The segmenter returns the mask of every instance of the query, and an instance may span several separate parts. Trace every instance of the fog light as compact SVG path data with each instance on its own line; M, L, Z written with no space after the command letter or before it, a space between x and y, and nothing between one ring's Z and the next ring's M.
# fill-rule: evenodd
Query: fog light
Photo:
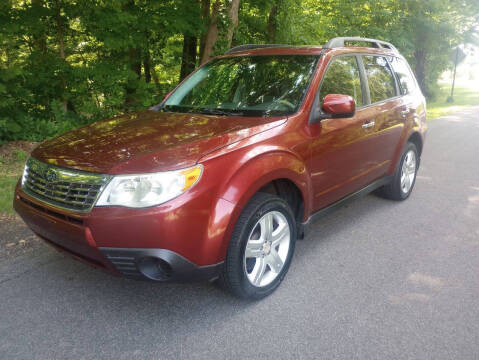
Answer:
M145 257L140 259L137 263L138 268L141 273L145 276L151 279L156 280L167 280L172 277L173 271L171 265L167 262L159 258L149 257Z

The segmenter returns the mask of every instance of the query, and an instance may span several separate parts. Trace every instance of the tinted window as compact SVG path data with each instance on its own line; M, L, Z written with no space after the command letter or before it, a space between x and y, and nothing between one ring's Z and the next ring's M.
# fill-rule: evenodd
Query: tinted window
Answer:
M363 56L363 60L366 73L368 79L371 101L373 103L385 100L392 97L396 96L395 82L393 74L387 62L386 58L379 56Z
M408 94L414 91L416 85L414 79L410 70L406 62L402 59L396 58L394 57L391 62L393 68L398 77L400 85L402 95Z
M320 91L320 99L322 104L325 96L329 94L337 94L350 95L356 102L356 106L360 106L363 105L362 96L361 85L358 65L355 56L341 56L333 59L328 68L323 80Z
M297 111L301 103L314 71L318 56L246 56L216 59L202 67L185 81L169 98L164 105L163 110L174 112L215 113L226 115L262 116L291 114Z

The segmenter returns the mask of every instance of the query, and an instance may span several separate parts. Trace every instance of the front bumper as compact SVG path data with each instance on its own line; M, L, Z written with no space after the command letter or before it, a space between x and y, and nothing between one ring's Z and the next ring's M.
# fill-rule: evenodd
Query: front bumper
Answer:
M193 281L209 281L218 277L219 271L222 263L211 265L201 266L197 266L180 255L165 249L139 249L117 248L100 248L100 250L105 257L116 269L120 273L126 277L136 279L148 279L158 281L176 281L180 282Z
M222 261L204 265L198 265L173 249L162 248L162 245L167 245L175 242L181 250L181 242L176 238L162 241L161 237L175 231L171 228L159 231L163 226L162 217L149 211L142 216L126 216L123 208L121 216L112 216L109 221L105 221L105 209L101 209L99 215L70 213L57 209L37 200L22 192L19 186L17 186L14 202L14 208L34 233L58 250L66 253L77 259L114 275L138 279L161 281L208 281L216 278L222 265ZM188 239L189 247L196 243ZM197 246L201 245L201 241L196 241ZM132 247L121 246L126 244Z

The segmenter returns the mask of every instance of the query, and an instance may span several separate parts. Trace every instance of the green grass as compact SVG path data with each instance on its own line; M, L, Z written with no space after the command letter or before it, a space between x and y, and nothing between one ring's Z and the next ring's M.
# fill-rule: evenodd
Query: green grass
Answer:
M21 150L16 149L6 156L0 157L0 214L4 213L9 214L13 214L13 209L12 205L15 187L18 180L21 176L27 155L27 153Z
M460 86L456 86L454 92L454 101L450 103L446 101L450 93L450 85L438 85L440 88L440 92L435 101L427 103L427 120L433 120L445 115L463 110L470 106L479 105L479 89L470 87Z

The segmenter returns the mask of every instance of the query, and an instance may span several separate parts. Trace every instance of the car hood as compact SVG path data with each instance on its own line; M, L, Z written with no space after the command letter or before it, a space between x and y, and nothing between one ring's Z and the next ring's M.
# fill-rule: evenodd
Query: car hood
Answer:
M144 173L171 170L192 166L204 155L232 143L279 125L286 121L286 118L275 117L263 118L218 116L170 113L146 110L137 113L127 114L103 121L72 131L43 143L33 151L32 156L41 161L54 165L88 171L110 174Z

